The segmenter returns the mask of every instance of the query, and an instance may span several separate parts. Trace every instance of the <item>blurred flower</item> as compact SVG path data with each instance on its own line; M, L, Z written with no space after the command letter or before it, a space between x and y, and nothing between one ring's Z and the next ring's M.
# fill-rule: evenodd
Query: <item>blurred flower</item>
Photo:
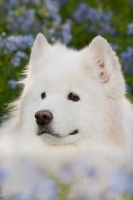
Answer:
M57 13L59 9L58 4L58 2L57 1L49 0L44 0L45 4L45 5L51 14L52 13Z
M0 168L0 184L4 182L8 176L8 174L7 170L1 167Z
M62 35L62 39L65 44L67 44L71 41L72 37L71 30L71 21L69 20L67 21L66 22L66 23L61 26Z
M12 57L11 64L13 64L14 67L19 67L20 65L20 58L18 57L14 57L13 59Z
M47 177L42 169L35 164L33 163L29 163L26 167L24 171L25 177L26 185L28 185L29 191L32 191L32 193L37 200L56 200L58 195L59 190L58 185L55 181Z
M1 34L0 36L0 46L2 49L3 45L3 38Z
M127 34L129 35L133 35L133 23L129 23L131 24L128 24L127 29Z
M84 174L89 178L92 178L97 176L98 174L98 170L94 167L96 166L93 166L92 162L89 162L91 161L87 159L83 159L81 163L82 163L81 169Z
M15 53L13 58L11 60L11 64L15 67L20 67L21 59L28 59L28 58L27 54L23 53L25 52L19 51Z
M54 23L56 23L58 27L60 25L61 21L60 15L58 14L59 10L59 6L58 1L47 0L43 1L45 2L45 5L48 10L49 14L49 18L50 16L54 21Z
M75 19L79 22L81 22L86 19L86 17L88 14L88 8L86 4L84 3L80 3L78 7L75 11L74 14L73 13ZM93 8L91 11L93 12Z
M13 9L11 8L17 4L17 0L7 0L9 1L5 1L3 5L4 8L7 9Z
M27 189L25 189L22 193L16 194L11 194L13 195L9 196L9 200L11 199L16 200L34 200L34 195L33 197L32 191L30 191Z
M58 198L58 194L59 190L58 185L54 180L48 179L44 179L43 181L39 183L38 188L36 190L36 196L38 200L57 200Z
M133 94L133 90L130 86L126 84L126 92L132 94Z
M17 85L17 81L15 80L9 80L8 83L11 87L13 89L15 89Z
M90 32L92 32L98 34L114 34L115 32L114 28L112 28L111 24L110 26L110 22L112 18L113 13L111 11L106 13L105 13L103 9L98 9L92 8L87 5L84 3L80 3L75 11L73 15L75 20L79 23L85 23L85 28Z
M4 44L7 49L7 50L11 51L15 51L19 49L19 48L21 49L25 49L32 46L34 39L32 35L20 36L22 35L13 35L8 37L4 40Z
M67 164L63 166L60 170L59 175L58 175L61 181L66 184L67 182L67 184L70 183L74 174L74 165L71 163L67 163Z
M110 44L111 46L114 51L118 51L118 47L119 48L117 44L111 43Z
M133 73L133 48L131 47L127 47L126 51L125 51L121 53L121 60L124 68L124 72L127 74L129 74Z
M126 171L122 169L119 169L115 171L112 175L112 177L109 184L108 189L116 193L125 194L133 194L133 175L132 175Z
M34 21L35 14L35 10L33 9L27 9L29 10L25 10L23 14L19 16L15 19L15 23L13 24L13 28L16 30L20 29L21 30L26 32L26 31L30 29L31 25L33 25Z
M14 0L7 0L9 1L4 1L4 3L2 4L5 10L6 8L8 10L13 9L13 7L20 5L23 3L24 4L29 4L36 5L40 4L40 1L42 0L20 0L22 1Z
M15 56L25 59L29 58L28 57L27 54L21 51L17 51L15 54Z

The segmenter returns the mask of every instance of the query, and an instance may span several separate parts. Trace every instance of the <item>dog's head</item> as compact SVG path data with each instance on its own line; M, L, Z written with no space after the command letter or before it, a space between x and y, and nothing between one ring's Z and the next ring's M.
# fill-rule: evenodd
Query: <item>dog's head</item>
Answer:
M92 41L89 46L80 51L77 51L70 49L59 43L54 45L50 45L42 34L38 34L33 46L29 63L26 84L22 97L22 101L20 111L20 118L23 117L23 120L29 125L29 130L33 128L36 135L37 135L45 141L54 144L74 143L83 139L86 140L103 140L110 137L113 133L113 139L116 140L119 123L120 112L119 107L120 102L124 94L124 83L117 57L106 40L99 36Z

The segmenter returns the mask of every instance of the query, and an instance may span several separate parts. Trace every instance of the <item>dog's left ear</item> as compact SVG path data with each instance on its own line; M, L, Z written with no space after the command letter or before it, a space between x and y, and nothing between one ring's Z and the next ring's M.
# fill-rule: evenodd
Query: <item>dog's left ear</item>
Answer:
M120 71L120 66L118 60L118 59L115 54L115 53L112 49L107 41L103 37L99 36L97 36L97 37L93 39L89 46L90 54L91 54L91 58L94 62L96 66L98 71L99 71L99 77L101 78L101 82L103 78L103 82L107 82L114 71Z
M96 36L92 41L89 46L85 49L86 53L86 70L87 68L91 70L93 76L106 86L106 84L109 84L111 90L116 90L116 91L120 90L120 93L123 94L125 90L125 85L123 77L121 70L121 66L120 66L118 58L115 53L112 49L108 42L103 37L99 36Z

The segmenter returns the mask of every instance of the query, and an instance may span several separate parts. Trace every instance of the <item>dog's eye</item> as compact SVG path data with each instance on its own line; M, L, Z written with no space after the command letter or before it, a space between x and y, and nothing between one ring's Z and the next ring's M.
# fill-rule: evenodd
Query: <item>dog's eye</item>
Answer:
M78 95L74 93L70 92L72 93L69 93L68 98L70 100L75 101L79 101L80 99Z
M45 92L41 94L41 98L44 99L46 97L46 93Z

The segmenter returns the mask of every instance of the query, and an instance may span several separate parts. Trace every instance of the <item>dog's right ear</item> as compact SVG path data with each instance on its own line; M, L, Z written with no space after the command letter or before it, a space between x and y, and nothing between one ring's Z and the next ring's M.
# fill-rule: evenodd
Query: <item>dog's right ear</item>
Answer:
M44 58L46 50L47 52L50 47L49 43L48 42L44 36L43 34L39 33L36 38L34 42L33 46L31 50L30 63L31 67L34 67L32 66L37 64L36 62L42 58Z

